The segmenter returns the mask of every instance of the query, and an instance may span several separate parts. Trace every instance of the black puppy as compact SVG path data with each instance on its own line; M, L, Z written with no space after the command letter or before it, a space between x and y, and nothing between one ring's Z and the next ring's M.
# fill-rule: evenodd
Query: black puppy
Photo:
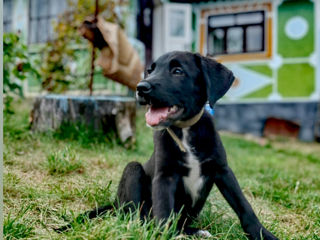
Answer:
M123 173L118 189L117 197L120 204L126 204L130 208L140 207L142 217L151 215L160 221L167 219L172 212L178 213L182 208L180 226L188 234L196 234L209 235L209 233L188 226L193 218L197 216L203 207L213 185L215 183L227 201L239 217L242 226L250 239L278 239L265 229L259 221L250 205L244 196L232 171L228 165L225 151L219 136L215 129L212 117L203 109L207 101L212 105L227 92L234 80L232 72L222 65L211 59L187 52L172 52L162 56L156 61L151 66L147 71L145 79L137 85L137 99L140 104L149 106L145 117L148 125L154 129L154 151L149 161L142 165L137 162L132 162L127 165ZM88 213L92 217L110 208L103 207Z

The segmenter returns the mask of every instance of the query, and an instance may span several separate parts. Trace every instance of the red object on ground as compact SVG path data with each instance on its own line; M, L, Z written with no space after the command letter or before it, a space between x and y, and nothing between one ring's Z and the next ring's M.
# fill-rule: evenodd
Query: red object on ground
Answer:
M299 124L288 120L276 118L271 117L267 119L265 123L263 132L263 136L267 137L274 136L284 136L289 137L298 138L299 134L300 126Z

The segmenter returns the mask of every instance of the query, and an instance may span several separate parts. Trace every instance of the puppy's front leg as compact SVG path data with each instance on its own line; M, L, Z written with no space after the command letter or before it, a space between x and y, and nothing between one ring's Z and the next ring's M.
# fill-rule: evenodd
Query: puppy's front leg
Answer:
M273 240L278 239L274 235L264 228L258 219L249 203L246 199L242 192L238 183L231 169L227 166L220 168L216 173L215 178L215 182L220 191L224 197L239 217L242 226L244 230L248 235L249 239L261 239L261 235L265 240Z
M152 186L152 204L154 217L159 221L168 219L171 213L174 209L175 199L175 194L177 187L178 179L176 176L172 176L158 175L153 179Z

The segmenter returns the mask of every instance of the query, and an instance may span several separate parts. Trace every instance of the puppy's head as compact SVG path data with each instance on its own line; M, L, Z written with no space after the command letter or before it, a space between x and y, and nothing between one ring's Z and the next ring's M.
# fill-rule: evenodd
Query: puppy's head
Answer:
M138 102L142 105L148 105L148 110L146 114L146 121L149 126L157 128L164 128L174 124L177 121L181 121L189 119L199 113L207 101L207 99L212 107L217 100L223 96L230 87L234 79L233 73L221 64L213 60L200 55L187 52L176 52L178 51L165 54L158 59L146 70L145 77L137 86L137 92L136 94Z

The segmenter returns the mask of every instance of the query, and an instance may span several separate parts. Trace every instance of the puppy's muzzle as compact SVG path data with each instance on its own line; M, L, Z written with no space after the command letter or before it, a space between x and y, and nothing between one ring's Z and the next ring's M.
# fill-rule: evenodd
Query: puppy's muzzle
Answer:
M145 81L141 81L137 86L137 100L138 100L140 104L147 104L148 102L148 95L152 90L152 86L149 82Z
M137 90L139 95L142 94L140 95L145 95L151 92L152 87L150 83L146 81L141 81L137 86Z

